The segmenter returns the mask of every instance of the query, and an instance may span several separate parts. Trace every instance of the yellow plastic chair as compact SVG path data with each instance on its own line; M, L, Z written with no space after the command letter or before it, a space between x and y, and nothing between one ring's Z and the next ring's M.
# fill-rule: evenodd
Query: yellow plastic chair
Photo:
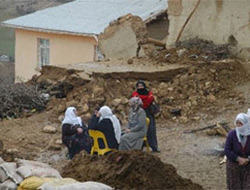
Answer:
M103 155L108 152L113 151L117 151L116 149L112 149L108 147L107 141L105 136L101 131L95 130L90 129L89 131L89 135L93 138L93 145L91 151L91 155L93 155L96 151L97 155ZM102 139L104 143L105 148L100 148L98 141L98 139Z
M150 151L149 145L148 142L147 137L146 135L143 139L144 143L145 143L148 154ZM150 120L147 116L146 118L146 122L147 128L149 126Z

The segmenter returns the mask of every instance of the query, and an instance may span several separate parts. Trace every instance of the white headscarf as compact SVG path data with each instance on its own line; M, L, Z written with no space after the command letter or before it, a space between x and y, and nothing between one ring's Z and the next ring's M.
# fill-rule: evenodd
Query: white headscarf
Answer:
M238 114L235 120L236 132L237 137L240 143L241 141L240 135L245 136L246 136L250 135L250 128L249 119L248 115L244 113L239 113L241 114ZM237 127L236 122L237 121L239 121L244 125L240 127Z
M82 122L81 118L77 116L75 112L76 110L76 108L74 107L68 107L66 111L65 112L65 117L63 121L62 120L62 124L69 123L67 124L78 125L82 126Z
M99 112L101 116L99 122L103 119L110 119L113 125L114 129L115 137L118 143L120 143L121 133L121 128L120 123L117 117L114 115L113 114L111 110L108 106L104 106L100 108Z

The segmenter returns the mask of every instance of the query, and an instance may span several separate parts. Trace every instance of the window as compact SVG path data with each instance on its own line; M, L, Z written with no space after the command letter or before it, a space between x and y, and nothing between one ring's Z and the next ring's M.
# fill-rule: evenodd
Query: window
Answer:
M50 55L50 43L49 39L38 39L38 66L39 68L43 66L51 64L50 63L49 57Z

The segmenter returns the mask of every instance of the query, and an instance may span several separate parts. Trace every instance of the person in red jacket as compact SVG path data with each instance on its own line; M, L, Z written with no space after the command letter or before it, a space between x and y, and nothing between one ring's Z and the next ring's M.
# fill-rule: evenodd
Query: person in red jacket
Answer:
M155 119L154 115L149 112L149 108L150 104L154 101L153 93L147 89L147 87L144 81L140 80L136 83L136 92L135 90L132 94L132 97L136 97L134 96L140 97L143 103L143 108L145 111L147 116L150 120L149 126L148 128L147 137L149 145L152 149L152 152L160 152L158 148L158 145L156 133L156 128Z

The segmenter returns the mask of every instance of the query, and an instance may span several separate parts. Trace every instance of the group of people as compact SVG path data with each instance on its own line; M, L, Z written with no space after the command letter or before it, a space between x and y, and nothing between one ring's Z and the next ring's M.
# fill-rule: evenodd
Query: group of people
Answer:
M154 115L148 110L154 99L152 92L148 90L146 84L142 81L138 81L136 85L136 91L133 92L129 102L130 108L128 118L128 123L126 129L122 131L119 119L113 114L111 109L107 106L102 106L101 108L97 108L87 126L83 122L81 118L77 116L77 112L76 108L72 107L67 108L64 119L62 123L62 141L68 148L69 158L73 158L78 153L82 150L90 153L92 145L91 139L88 133L88 129L100 130L106 137L109 148L120 150L127 150L142 149L143 143L143 138L147 135L148 142L153 152L159 152L156 133L155 120ZM227 158L226 169L228 189L250 189L250 127L249 114L241 113L237 115L235 122L235 129L230 131L227 137L225 147L225 153ZM149 126L146 125L146 117L148 117L150 121ZM104 146L101 143L100 146Z
M149 107L154 100L153 93L147 89L145 82L140 80L136 85L136 91L133 92L131 97L129 101L130 108L128 118L128 123L126 129L122 131L120 121L112 112L111 108L104 106L96 108L94 113L87 127L84 123L80 117L78 116L76 108L72 107L67 108L64 119L62 122L62 138L63 144L67 146L68 150L69 158L71 159L78 153L83 150L90 153L92 145L92 142L88 132L89 129L99 130L105 135L109 148L114 149L125 151L126 150L141 150L143 146L143 139L146 135L148 140L149 145L152 149L152 152L159 152L156 133L155 119L153 114L149 112ZM146 120L147 116L150 121L147 127ZM100 142L100 148L104 145Z

